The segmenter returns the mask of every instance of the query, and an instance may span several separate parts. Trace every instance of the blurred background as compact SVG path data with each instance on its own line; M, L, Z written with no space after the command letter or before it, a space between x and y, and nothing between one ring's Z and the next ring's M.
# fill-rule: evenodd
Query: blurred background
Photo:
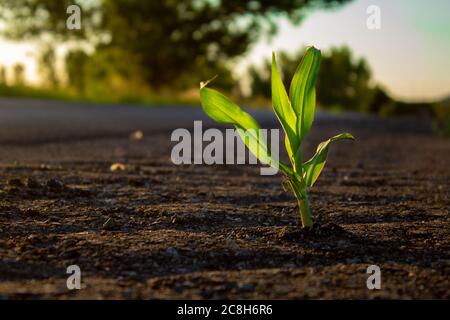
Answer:
M449 110L450 98L450 42L448 37L450 4L448 0L423 1L389 0L254 0L250 1L230 0L162 0L156 1L122 0L0 0L0 96L14 96L110 103L139 103L151 105L198 105L198 83L218 75L214 85L249 107L270 108L270 59L272 51L276 51L285 79L290 79L306 46L313 45L322 50L323 57L317 88L319 108L336 112L345 111L374 113L382 116L419 115L434 119L436 130L442 133L450 132ZM66 9L74 4L80 7L81 29L69 30L66 23L71 14ZM373 22L374 14L378 26L371 29L368 20Z

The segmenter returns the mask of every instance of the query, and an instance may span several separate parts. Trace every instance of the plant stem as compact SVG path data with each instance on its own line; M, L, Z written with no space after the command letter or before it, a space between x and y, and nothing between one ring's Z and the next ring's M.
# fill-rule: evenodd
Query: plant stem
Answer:
M312 220L312 216L310 206L309 208L308 198L299 198L298 200L300 215L302 223L302 226L307 228L312 227L313 223Z
M298 201L300 216L303 228L308 228L313 226L312 218L311 208L310 210L307 194L307 191L303 184L298 180L294 178L294 179L289 180L289 184L291 189Z

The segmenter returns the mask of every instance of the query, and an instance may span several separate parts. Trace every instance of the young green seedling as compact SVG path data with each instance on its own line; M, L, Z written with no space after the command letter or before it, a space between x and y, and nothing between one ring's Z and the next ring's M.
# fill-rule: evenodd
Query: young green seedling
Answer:
M226 97L217 91L206 87L208 83L201 83L200 90L201 103L206 114L214 120L220 123L233 124L249 150L262 162L280 169L286 177L284 185L290 189L298 201L302 227L311 227L313 223L311 211L308 201L308 191L314 184L324 167L331 142L342 139L354 139L352 135L348 133L339 134L319 144L315 155L307 161L302 162L301 144L311 128L313 122L316 102L315 89L315 83L319 68L321 55L319 50L313 47L308 47L292 79L288 95L278 72L275 55L272 58L272 103L274 111L285 132L285 147L291 163L291 168L271 155L264 137L260 132L260 127L254 119Z

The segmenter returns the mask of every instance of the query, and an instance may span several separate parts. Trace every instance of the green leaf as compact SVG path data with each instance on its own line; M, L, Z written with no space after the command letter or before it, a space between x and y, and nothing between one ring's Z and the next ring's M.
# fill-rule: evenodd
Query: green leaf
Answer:
M289 94L293 109L298 119L296 131L299 137L300 143L310 130L314 119L315 107L316 101L315 88L314 88L320 65L321 54L319 50L313 47L309 47L302 59L292 79Z
M331 138L319 144L315 155L309 160L303 164L304 172L304 176L306 183L306 187L312 187L319 176L325 164L327 157L330 143L336 140L347 139L354 140L354 137L349 133L342 133Z
M271 156L264 138L260 133L260 127L253 117L248 114L226 97L217 91L203 86L200 90L200 96L202 105L205 112L208 116L217 122L222 123L233 124L236 128L238 133L248 148L260 161L264 163L280 169L287 174L292 174L291 170L285 165Z
M285 145L290 159L295 169L296 164L301 165L301 163L296 162L296 157L299 157L300 141L297 136L296 127L297 117L293 109L285 88L278 71L275 54L272 55L272 77L271 81L272 95L272 103L274 111L282 126L286 135ZM301 170L301 166L297 168Z

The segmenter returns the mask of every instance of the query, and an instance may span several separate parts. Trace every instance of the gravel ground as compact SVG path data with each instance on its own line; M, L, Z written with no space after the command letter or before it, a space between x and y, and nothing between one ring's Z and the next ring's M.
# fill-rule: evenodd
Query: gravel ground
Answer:
M260 176L257 166L228 165L224 166L190 165L174 166L170 160L172 130L178 127L193 128L192 120L205 120L200 109L121 106L100 106L29 100L0 99L0 297L8 299L52 298L119 298L201 298L287 299L320 298L427 298L449 299L449 236L450 144L448 139L433 136L426 122L421 119L384 120L371 117L352 115L337 116L320 114L311 135L305 144L305 153L311 154L318 142L342 131L352 132L357 138L356 142L341 141L332 147L326 168L311 193L311 204L317 225L312 232L300 232L298 226L298 213L295 200L281 189L281 176ZM66 286L66 267L73 264L80 266L82 273L82 290L69 291ZM381 266L382 290L368 290L366 268L372 264ZM269 112L257 112L256 116L267 128L275 125ZM129 134L137 129L143 132L142 140L130 139ZM112 163L122 163L125 170L110 171Z

